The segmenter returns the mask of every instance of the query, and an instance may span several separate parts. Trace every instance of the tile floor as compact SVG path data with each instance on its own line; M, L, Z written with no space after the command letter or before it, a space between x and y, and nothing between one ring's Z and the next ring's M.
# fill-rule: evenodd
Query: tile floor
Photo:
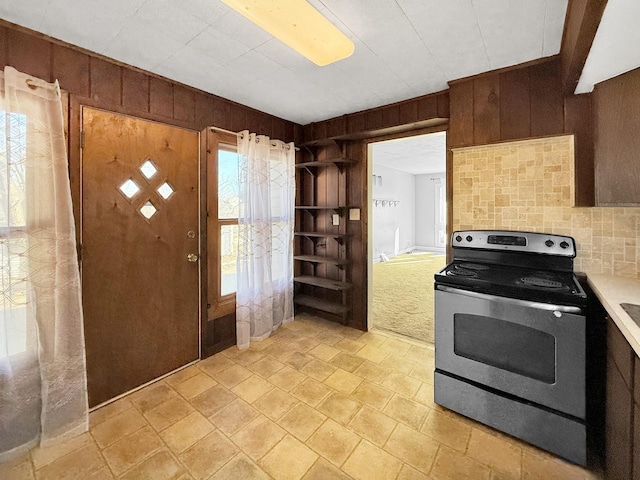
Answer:
M598 476L433 404L433 348L378 332L365 333L309 316L301 316L276 332L272 337L241 352L232 347L91 413L90 431L61 445L45 449L36 448L23 458L0 466L0 478L11 479L213 479L331 480L336 479L384 480L453 479L493 480L520 479L592 479Z

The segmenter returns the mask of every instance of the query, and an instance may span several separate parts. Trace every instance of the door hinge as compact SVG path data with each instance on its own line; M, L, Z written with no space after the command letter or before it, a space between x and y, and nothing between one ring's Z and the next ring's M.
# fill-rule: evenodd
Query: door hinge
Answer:
M80 134L80 148L83 149L85 145L85 136L84 131L81 131Z

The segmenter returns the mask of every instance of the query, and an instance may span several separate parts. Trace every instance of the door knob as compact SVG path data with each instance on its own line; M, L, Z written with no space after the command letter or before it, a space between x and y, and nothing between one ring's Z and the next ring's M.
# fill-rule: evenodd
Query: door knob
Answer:
M187 255L187 260L190 262L194 263L198 261L198 255L196 254L191 253Z

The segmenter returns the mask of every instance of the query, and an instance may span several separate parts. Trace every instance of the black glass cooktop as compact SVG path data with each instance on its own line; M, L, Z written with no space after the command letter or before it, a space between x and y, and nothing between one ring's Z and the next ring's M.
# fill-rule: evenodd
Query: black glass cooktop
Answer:
M548 270L498 264L490 264L460 260L455 260L434 276L437 283L463 287L467 289L484 293L541 302L574 305L583 305L586 300L586 295L572 272Z

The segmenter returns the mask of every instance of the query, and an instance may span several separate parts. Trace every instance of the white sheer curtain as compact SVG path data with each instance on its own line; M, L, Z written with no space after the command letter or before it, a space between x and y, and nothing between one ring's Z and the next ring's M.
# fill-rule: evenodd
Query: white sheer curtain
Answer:
M49 84L7 67L0 74L0 271L2 311L0 315L0 461L7 460L38 444L45 446L86 431L88 424L85 355L79 276L63 124L61 97L58 84Z
M238 245L236 309L237 343L238 348L247 348L251 340L263 340L282 324L293 320L293 240L295 189L295 144L271 140L268 136L258 135L244 131L238 135L240 212L238 220Z

